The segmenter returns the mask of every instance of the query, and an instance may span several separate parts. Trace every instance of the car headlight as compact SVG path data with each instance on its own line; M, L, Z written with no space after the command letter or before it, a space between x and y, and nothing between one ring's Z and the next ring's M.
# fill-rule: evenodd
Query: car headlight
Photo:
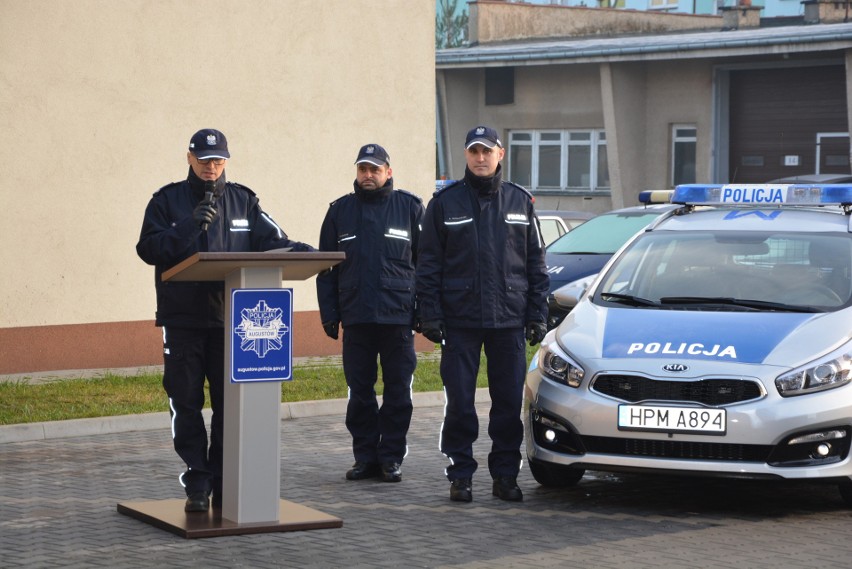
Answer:
M583 369L567 355L555 351L553 345L542 346L539 359L541 372L546 377L560 383L573 387L579 387L583 378L585 373Z
M852 381L852 345L846 344L841 348L832 352L821 358L782 375L776 378L775 383L780 394L785 397L801 395L839 387Z

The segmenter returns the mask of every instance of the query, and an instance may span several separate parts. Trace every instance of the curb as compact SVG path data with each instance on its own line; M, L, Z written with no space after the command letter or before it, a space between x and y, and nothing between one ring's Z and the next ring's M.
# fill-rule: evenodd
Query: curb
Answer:
M170 418L168 412L142 414L57 421L0 426L0 444L118 433L162 429L168 428ZM318 416L339 415L342 421L346 414L347 399L330 399L325 400L298 402L286 402L281 404L281 419L286 420ZM413 394L413 404L415 408L425 407L444 406L445 401L443 392L423 392ZM490 402L488 388L479 388L476 392L476 402ZM208 407L203 412L205 419L209 425L211 411Z

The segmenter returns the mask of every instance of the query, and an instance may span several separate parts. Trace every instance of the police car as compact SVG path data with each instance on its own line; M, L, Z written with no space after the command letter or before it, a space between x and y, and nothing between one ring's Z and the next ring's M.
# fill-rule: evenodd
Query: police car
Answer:
M532 360L525 384L526 449L530 469L537 482L548 487L577 484L586 470L663 472L780 479L823 479L836 482L846 503L852 506L852 299L852 185L763 185L689 185L677 187L671 201L681 206L663 215L627 243L604 268L560 326L549 333Z

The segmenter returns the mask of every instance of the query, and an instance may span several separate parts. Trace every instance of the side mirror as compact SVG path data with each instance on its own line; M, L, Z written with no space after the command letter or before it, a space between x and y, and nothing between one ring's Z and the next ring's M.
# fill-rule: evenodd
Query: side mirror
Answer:
M554 299L559 306L569 311L574 308L584 296L591 284L597 276L597 273L571 282L554 291Z

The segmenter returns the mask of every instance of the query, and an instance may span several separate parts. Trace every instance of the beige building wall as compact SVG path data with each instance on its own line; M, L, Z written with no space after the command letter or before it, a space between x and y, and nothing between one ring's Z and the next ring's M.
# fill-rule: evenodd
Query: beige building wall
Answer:
M396 184L428 199L434 187L434 0L0 0L0 148L2 207L0 262L0 373L160 363L158 332L152 325L155 304L153 270L135 255L145 205L158 187L187 177L186 151L190 135L199 128L217 128L227 134L232 155L226 176L257 191L264 209L295 239L317 245L320 224L330 201L352 190L356 150L366 142L380 142L391 154ZM296 310L303 316L302 335L296 338L296 355L314 349L337 349L337 344L322 341L313 279L294 285Z

